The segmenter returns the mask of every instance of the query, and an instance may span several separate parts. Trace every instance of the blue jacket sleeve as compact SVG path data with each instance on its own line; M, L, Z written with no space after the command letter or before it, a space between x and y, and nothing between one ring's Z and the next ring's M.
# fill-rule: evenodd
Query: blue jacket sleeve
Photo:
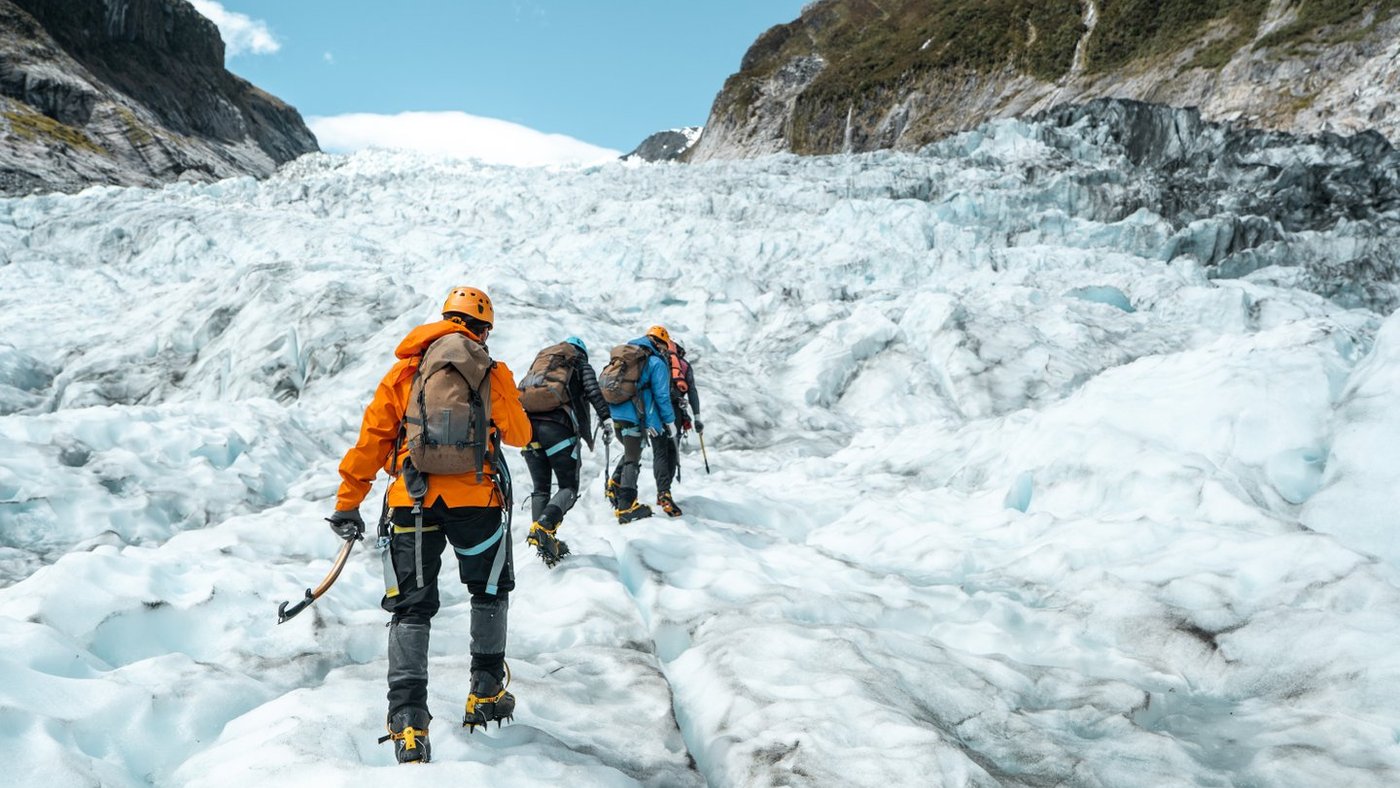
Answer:
M653 401L663 424L672 424L676 421L670 398L670 379L669 368L659 359L654 357L648 362L649 382Z

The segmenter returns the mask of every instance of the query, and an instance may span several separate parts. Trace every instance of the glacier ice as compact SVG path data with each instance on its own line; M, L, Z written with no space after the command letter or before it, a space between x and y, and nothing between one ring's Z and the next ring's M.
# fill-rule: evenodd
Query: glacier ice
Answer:
M524 170L382 152L302 158L273 178L0 200L0 635L0 756L24 782L83 785L382 785L394 756L373 742L382 724L384 622L375 556L358 549L333 590L293 623L275 625L275 606L323 576L338 545L321 520L332 504L336 465L400 336L432 314L447 286L469 281L493 294L499 317L492 353L521 371L539 347L574 333L604 348L661 321L688 346L703 393L711 476L688 448L679 519L618 528L602 504L602 458L584 457L584 496L564 527L574 555L552 572L520 553L509 654L520 704L515 725L466 738L453 729L468 670L465 596L446 576L431 652L435 764L416 779L509 785L996 784L1392 785L1400 776L1400 549L1397 543L1400 327L1391 151L1368 139L1257 137L1130 105L994 123L913 154Z

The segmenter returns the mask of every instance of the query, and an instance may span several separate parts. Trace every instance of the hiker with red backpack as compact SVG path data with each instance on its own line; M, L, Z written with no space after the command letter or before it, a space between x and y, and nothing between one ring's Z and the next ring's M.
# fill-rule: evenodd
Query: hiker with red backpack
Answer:
M586 344L580 338L570 336L563 342L541 350L520 383L520 400L532 424L533 438L523 453L533 481L531 504L533 522L526 543L535 547L546 566L551 568L570 552L567 543L557 538L557 530L578 497L582 444L594 450L594 439L590 424L589 405L597 412L604 441L612 439L612 426L608 405L599 388L598 380L588 360ZM551 479L557 479L558 491L550 497Z
M671 367L671 395L673 410L676 414L678 430L683 434L693 428L698 433L704 433L703 422L699 419L700 403L692 366L687 359L685 347L672 340L669 344Z
M686 360L684 348L672 339L664 327L654 325L648 334L657 342L661 342L664 334L671 376L670 399L676 418L677 431L673 439L663 443L653 442L653 471L658 491L658 503L669 516L679 517L682 513L670 492L672 480L680 481L680 444L683 437L693 427L697 433L703 433L703 423L699 418L699 398L694 379L692 365Z
M442 308L443 320L414 328L395 349L398 360L381 381L365 413L359 438L340 464L341 483L330 525L344 540L360 539L365 527L358 510L381 467L393 475L378 528L386 575L386 593L380 604L391 615L388 640L388 729L399 763L429 761L427 690L429 625L440 604L437 580L443 551L450 543L457 558L459 577L471 593L471 681L463 724L470 727L511 719L515 705L504 662L508 596L514 585L509 516L511 505L510 477L499 444L521 447L531 440L531 424L520 404L514 377L506 364L491 360L485 343L494 324L494 309L485 292L462 286L451 290Z
M669 362L666 355L666 343L670 340L664 329L658 326L649 331L648 335L613 348L610 360L598 379L603 396L608 403L618 438L623 447L623 457L608 481L606 491L620 524L651 516L652 510L638 500L638 482L643 441L650 438L655 453L672 441L675 416L671 407ZM670 495L668 477L664 494L658 489L658 504L674 506Z

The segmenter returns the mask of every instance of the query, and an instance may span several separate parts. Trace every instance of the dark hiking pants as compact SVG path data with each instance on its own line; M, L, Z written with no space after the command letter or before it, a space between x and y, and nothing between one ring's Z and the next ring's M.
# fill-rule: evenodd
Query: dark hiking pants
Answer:
M531 499L532 520L552 530L558 525L577 500L579 485L580 441L573 428L551 420L532 420L534 439L523 453L533 484ZM558 491L551 497L551 483L557 479Z
M679 460L679 454L676 439L663 434L651 439L651 446L653 454L653 473L658 495L670 491Z
M504 673L508 595L514 586L510 536L504 530L500 507L445 507L439 502L424 511L421 553L424 584L417 585L417 563L412 509L397 506L392 512L393 530L390 547L399 594L382 598L382 608L393 614L389 627L388 650L388 692L389 718L404 709L427 709L427 674L430 621L441 607L437 579L442 567L442 553L450 543L457 558L459 579L471 592L471 670L486 670L499 677ZM498 551L504 551L503 564L494 586L490 585Z

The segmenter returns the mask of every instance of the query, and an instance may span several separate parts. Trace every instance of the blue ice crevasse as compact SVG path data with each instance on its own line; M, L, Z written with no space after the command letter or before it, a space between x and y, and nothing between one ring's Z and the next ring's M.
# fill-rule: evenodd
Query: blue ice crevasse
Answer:
M1314 447L1305 447L1280 452L1270 457L1265 466L1265 473L1269 482L1284 500L1295 505L1303 504L1315 494L1320 487L1326 461L1327 451Z
M1034 481L1033 474L1028 471L1023 471L1015 478L1008 491L1004 500L1004 506L1009 509L1014 509L1024 513L1028 510L1032 498Z
M1107 305L1117 308L1128 313L1132 313L1136 311L1128 297L1121 289L1110 286L1097 285L1074 288L1065 292L1065 296Z

